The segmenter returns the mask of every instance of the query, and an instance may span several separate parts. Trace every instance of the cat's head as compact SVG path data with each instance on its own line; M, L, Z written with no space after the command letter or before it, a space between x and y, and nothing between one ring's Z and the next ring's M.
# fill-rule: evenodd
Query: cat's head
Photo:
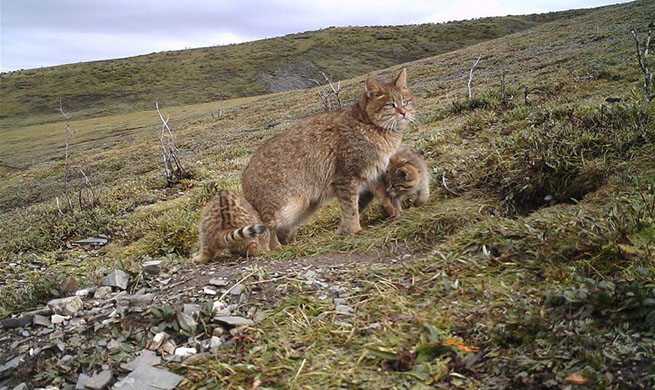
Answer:
M410 192L419 186L421 178L421 174L418 167L411 163L403 157L393 156L390 160L386 174L387 192L392 198L400 196Z
M376 125L389 131L404 131L410 122L415 121L415 115L414 96L407 86L406 81L407 70L403 68L396 78L390 83L381 83L373 77L369 77L366 83L365 92L362 98L363 108L371 121Z

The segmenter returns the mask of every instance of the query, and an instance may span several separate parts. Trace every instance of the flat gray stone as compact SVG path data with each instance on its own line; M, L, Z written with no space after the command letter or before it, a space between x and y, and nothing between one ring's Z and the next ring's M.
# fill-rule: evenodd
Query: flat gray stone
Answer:
M239 295L243 292L244 288L244 285L240 284L237 285L236 285L230 290L230 294L235 295Z
M196 304L184 304L183 307L183 312L188 315L193 317L196 313L200 312L201 308L200 305Z
M218 287L227 287L229 283L230 282L226 279L222 278L213 278L209 280L209 284Z
M112 288L108 286L102 286L96 290L93 297L96 299L103 299L107 297L112 291Z
M1 321L0 322L5 329L15 328L22 327L26 326L32 323L33 317L29 317L25 316L24 317L12 318L7 318Z
M13 388L12 390L29 390L29 388L26 383L21 383Z
M71 245L78 246L103 246L107 244L108 240L104 238L94 237L91 237L79 240L78 240L71 243Z
M170 372L166 370L144 365L145 366L139 366L126 377L114 385L114 390L169 390L173 389L183 380L182 376Z
M121 364L121 368L128 371L132 371L143 365L149 366L153 366L161 364L161 358L154 353L156 352L145 349L140 352L140 356L137 357L128 363Z
M179 311L177 313L177 320L179 324L182 329L188 332L190 332L194 331L198 324L196 320L191 316L183 312Z
M155 275L160 273L161 272L164 261L162 260L153 260L142 263L142 270L143 272L151 275Z
M74 315L83 308L83 303L82 299L78 296L71 296L52 300L47 303L47 307L51 310L56 314L67 316L70 315L70 316Z
M103 286L117 287L123 290L127 289L128 284L130 277L127 273L121 270L116 269L110 273L102 278L100 285Z
M337 313L346 314L350 314L354 312L355 310L351 307L347 305L339 304L340 305L336 305L335 310Z
M3 378L11 374L23 361L25 355L23 354L18 356L17 356L12 359L8 361L4 364L0 366L0 378Z
M217 321L222 322L231 326L252 326L255 324L252 320L237 316L218 316L220 317L215 317L213 318Z
M91 378L89 376L81 372L76 383L75 388L77 390L84 390L86 389L86 385L87 381Z
M101 390L106 388L112 380L113 376L112 372L109 370L105 370L93 376L86 381L85 385L87 389L96 390Z
M154 299L155 295L151 293L146 294L134 295L124 295L118 298L118 304L125 304L131 306L140 306L150 304Z

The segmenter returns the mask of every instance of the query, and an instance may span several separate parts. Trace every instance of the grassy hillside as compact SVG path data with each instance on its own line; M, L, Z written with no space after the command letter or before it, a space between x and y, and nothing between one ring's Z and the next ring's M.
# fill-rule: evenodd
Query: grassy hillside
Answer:
M196 247L198 211L218 188L239 188L239 177L251 154L266 139L322 108L313 88L230 102L222 118L210 118L209 104L164 109L171 115L182 159L196 175L175 188L167 188L158 171L158 127L151 111L103 119L125 132L94 137L96 124L82 121L71 156L72 167L83 167L96 184L101 206L59 216L53 197L64 193L62 151L40 141L43 149L52 150L53 159L23 169L2 171L0 232L0 314L38 305L57 292L57 282L71 274L90 286L110 267L117 266L138 274L143 259L166 256L176 277L199 278L235 262L241 276L254 275L248 288L272 298L259 304L264 315L255 326L242 329L215 355L173 366L186 377L183 388L465 388L561 388L572 373L589 382L576 388L638 389L655 387L655 245L655 106L651 106L643 134L636 133L643 77L637 66L630 27L645 31L655 13L655 2L642 1L599 9L574 19L559 20L514 34L406 64L409 83L418 100L419 122L406 134L405 143L423 154L432 172L432 196L425 206L408 210L395 220L381 220L374 209L362 217L363 235L335 236L340 214L334 205L323 208L299 233L298 242L251 261L222 257L214 265L192 266L187 260ZM348 255L375 258L375 265L323 267L330 284L350 293L342 297L355 311L346 315L337 313L330 299L336 294L307 287L299 272L279 278L277 267L291 266L309 256L344 257ZM108 363L114 368L131 357L108 353L98 360L94 346L67 360L67 376ZM56 351L36 357L35 384L63 378L55 363L62 358ZM118 323L113 334L138 351L152 334L150 328ZM92 251L66 247L69 241L98 234L108 235L111 245ZM360 92L365 75L344 81L345 99L351 103ZM470 100L465 97L469 66L481 54ZM500 104L500 73L505 71L509 102ZM380 79L388 79L400 70L398 66L374 72ZM13 148L32 141L15 133ZM150 310L137 314L141 320L156 318ZM82 177L74 176L71 187L82 188ZM37 139L43 127L28 129ZM606 103L607 97L622 98L619 103ZM144 128L130 130L130 121Z
M221 97L232 98L284 91L312 86L310 79L320 78L320 71L324 71L335 79L346 79L389 66L435 55L530 28L549 21L574 17L588 11L568 11L536 15L489 18L458 22L405 26L330 28L240 44L158 53L129 58L26 70L0 75L0 124L4 127L28 124L36 124L57 119L53 111L60 99L79 118L95 117L148 109L157 101L168 106L173 106L217 100Z

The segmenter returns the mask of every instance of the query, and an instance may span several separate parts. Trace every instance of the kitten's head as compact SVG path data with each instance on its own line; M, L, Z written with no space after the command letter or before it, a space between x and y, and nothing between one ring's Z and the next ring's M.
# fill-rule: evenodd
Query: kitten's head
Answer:
M406 81L406 70L404 67L392 83L380 83L373 77L369 77L366 83L365 93L363 97L364 109L370 120L376 125L390 131L404 131L410 122L415 121L415 117L414 96L407 86Z
M417 167L404 158L396 156L393 156L390 160L387 170L386 176L387 186L387 192L392 198L404 195L410 192L419 186L421 178L421 175Z

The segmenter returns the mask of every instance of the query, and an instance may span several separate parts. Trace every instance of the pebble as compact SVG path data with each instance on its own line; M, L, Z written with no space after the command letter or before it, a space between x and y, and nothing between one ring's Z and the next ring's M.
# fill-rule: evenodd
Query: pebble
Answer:
M94 298L97 299L103 299L107 297L112 291L112 288L108 286L103 286L98 288L94 294Z
M203 290L203 293L209 295L216 295L217 293L216 291L207 287L206 286Z
M252 320L237 316L223 316L219 317L214 317L214 320L233 326L252 326L255 324Z
M130 277L127 273L121 270L116 269L101 279L100 285L103 286L116 287L123 290L127 289Z
M86 383L90 378L89 376L81 372L76 383L75 388L77 390L85 390L86 388Z
M1 321L0 322L5 329L15 328L22 327L26 326L32 323L34 317L30 317L26 316L26 317L11 318L7 318Z
M162 266L164 262L163 260L153 260L145 262L142 265L142 270L143 272L151 275L155 275L160 273L162 269Z
M230 294L236 296L241 295L245 287L241 284L237 284L230 290Z
M197 353L197 352L196 348L190 347L178 347L177 349L176 347L174 354L181 357L185 357L193 355Z
M355 310L351 307L347 305L339 304L340 305L336 305L335 310L337 313L346 314L350 314L354 312Z
M149 366L140 366L129 374L129 375L114 385L114 390L149 390L153 389L168 390L174 389L184 378L181 376L162 369Z
M224 287L228 286L229 282L227 279L221 278L213 278L209 280L209 284L218 287Z
M178 323L182 329L190 333L194 331L198 324L196 320L191 316L181 311L177 311L177 319Z
M56 314L65 315L75 315L79 310L83 308L83 302L79 296L70 296L72 297L61 298L52 300L47 303L47 307Z
M50 322L53 324L60 324L64 322L68 317L57 314L55 314L51 316Z
M105 370L91 377L86 381L85 386L87 389L96 390L101 390L107 387L113 378L113 373L109 370Z

